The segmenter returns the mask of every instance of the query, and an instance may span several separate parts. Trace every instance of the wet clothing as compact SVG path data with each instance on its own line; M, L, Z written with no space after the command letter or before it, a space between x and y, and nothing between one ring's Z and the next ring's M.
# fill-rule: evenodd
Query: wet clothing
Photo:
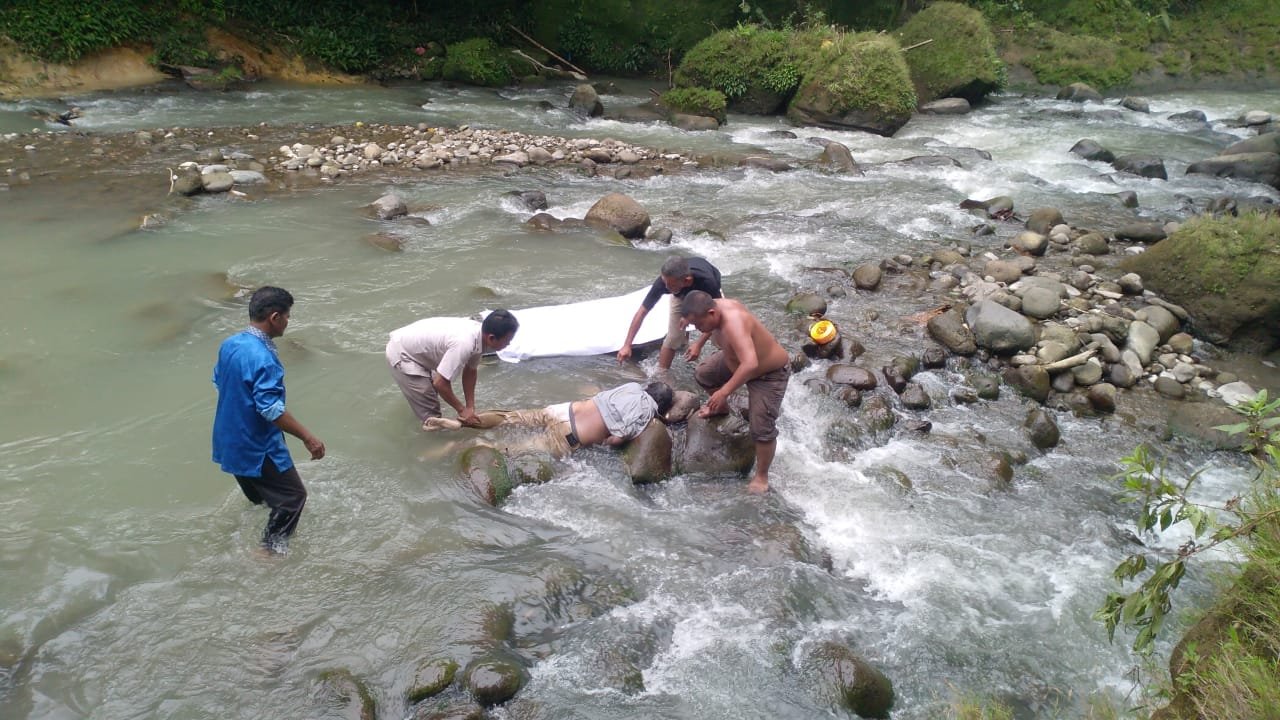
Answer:
M212 436L212 458L224 471L233 475L247 498L255 504L265 504L272 510L262 539L264 545L277 550L295 530L307 497L306 491L285 444L283 431L273 423L286 411L285 400L284 371L271 338L260 330L251 328L228 338L221 345L212 377L218 396Z
M745 385L748 391L748 419L752 438L755 442L764 443L774 441L778 434L776 426L790 374L790 364L786 365L748 381ZM695 370L695 380L709 392L715 392L730 380L733 374L729 367L722 351L717 351L702 361Z
M441 415L439 396L431 382L436 373L451 383L463 368L478 368L482 354L481 323L465 318L425 318L391 332L385 353L394 380L420 421Z
M658 410L656 401L649 395L639 383L628 383L618 387L598 393L592 399L611 435L628 440L640 434L656 415Z
M668 331L661 347L677 351L683 348L687 342L686 325L682 320L682 309L680 300L692 290L700 290L706 292L714 298L722 298L721 275L718 269L701 257L692 257L688 260L692 285L674 294L670 306ZM669 293L661 275L655 281L641 303L647 312L653 309L663 294Z
M272 340L254 327L225 339L221 346L212 379L218 394L212 437L212 459L228 474L259 477L265 459L270 458L274 466L284 471L294 466L284 440L284 433L274 423L286 410L285 402L284 369L277 356Z

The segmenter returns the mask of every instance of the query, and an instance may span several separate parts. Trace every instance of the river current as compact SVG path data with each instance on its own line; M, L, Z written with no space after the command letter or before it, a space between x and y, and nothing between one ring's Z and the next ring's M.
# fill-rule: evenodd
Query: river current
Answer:
M1136 216L1179 220L1217 194L1278 197L1266 187L1184 174L1185 167L1246 133L1226 123L1250 108L1280 113L1280 93L1183 93L1152 96L1150 115L1007 94L963 117L916 117L894 138L796 128L797 139L773 137L782 120L732 116L722 131L697 133L540 111L537 100L565 105L565 88L499 92L431 86L316 89L274 85L213 95L167 89L67 97L85 111L77 130L103 134L172 127L390 122L501 128L572 137L610 137L692 155L738 155L760 150L805 161L820 151L804 138L817 134L849 145L865 176L720 168L616 181L553 168L508 173L425 173L393 184L371 176L244 201L201 196L155 231L130 232L142 211L165 204L166 181L148 169L103 192L98 179L14 186L0 195L0 657L0 718L154 718L315 717L318 677L344 667L369 684L384 719L409 715L404 696L419 661L443 656L464 663L486 646L485 620L500 606L515 612L510 643L530 661L530 682L496 718L803 718L843 716L812 692L799 666L806 647L831 638L848 644L895 682L894 719L948 717L961 698L998 698L1022 717L1082 717L1092 704L1134 705L1171 641L1150 665L1093 620L1117 562L1134 550L1132 510L1115 501L1117 460L1141 442L1154 443L1178 474L1202 468L1205 496L1234 493L1249 476L1239 459L1162 439L1159 400L1124 400L1116 417L1081 419L1057 413L1063 440L1052 452L1035 451L1020 430L1027 407L1007 389L997 401L961 406L945 399L962 375L941 369L918 376L934 399L931 435L897 431L873 443L843 445L832 426L849 411L803 387L822 367L806 369L789 385L770 496L748 497L739 478L690 476L634 488L611 453L591 450L568 461L553 481L520 487L500 509L480 505L459 482L447 438L422 435L384 367L386 333L421 317L550 304L620 294L649 284L668 251L705 256L725 272L724 286L780 333L791 326L781 308L796 288L822 288L810 269L964 244L996 251L1014 228L976 239L959 200L1010 194L1021 211L1053 205L1074 225L1110 229ZM282 285L298 299L282 348L291 410L329 446L317 463L289 441L311 498L287 559L264 562L252 553L265 518L209 460L213 363L220 340L246 325L243 287ZM480 406L540 406L646 376L655 359L622 367L603 357L484 364L479 385ZM612 246L591 233L540 234L521 227L530 213L503 193L542 189L557 217L579 217L607 191L627 192L675 234L672 245ZM931 304L901 289L835 299L830 313L879 360L924 348L922 328L903 319ZM391 188L425 211L431 225L408 228L404 252L388 254L362 240L382 228L359 209ZM1067 152L1087 136L1117 152L1149 152L1165 158L1170 181L1123 176ZM994 488L969 459L994 449L1026 453L1009 488ZM0 133L30 131L35 102L0 103ZM1184 581L1183 607L1202 605L1212 596L1212 571L1202 567ZM954 154L963 167L879 164L925 154ZM608 671L622 654L644 686L623 688ZM1213 127L1192 132L1167 115L1202 109ZM648 94L643 86L625 86L605 106L639 103ZM1141 207L1127 211L1112 195L1133 189ZM1186 538L1174 534L1151 548L1168 552ZM691 367L677 359L676 378L690 384Z

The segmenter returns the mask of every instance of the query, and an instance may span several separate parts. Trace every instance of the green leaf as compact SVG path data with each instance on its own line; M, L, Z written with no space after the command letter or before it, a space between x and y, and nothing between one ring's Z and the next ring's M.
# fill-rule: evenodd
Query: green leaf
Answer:
M1221 431L1230 434L1238 434L1247 431L1249 427L1249 423L1235 423L1237 424L1213 426L1212 429Z

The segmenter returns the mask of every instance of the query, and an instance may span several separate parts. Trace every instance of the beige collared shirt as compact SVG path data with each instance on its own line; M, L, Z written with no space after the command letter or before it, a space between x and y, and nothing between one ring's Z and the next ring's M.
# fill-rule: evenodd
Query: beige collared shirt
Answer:
M429 376L433 370L451 383L462 367L477 368L482 354L481 324L471 319L442 317L424 319L390 332L386 350L387 361L394 368L407 375Z

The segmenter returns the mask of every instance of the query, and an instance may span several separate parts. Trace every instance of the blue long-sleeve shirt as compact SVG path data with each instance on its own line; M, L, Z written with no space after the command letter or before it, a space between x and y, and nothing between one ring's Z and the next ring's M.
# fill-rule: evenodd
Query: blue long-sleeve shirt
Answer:
M212 459L227 473L249 477L261 477L264 459L269 456L280 473L294 466L284 439L284 434L274 423L285 411L284 369L273 349L266 342L248 330L231 336L222 343L213 373L213 383L219 392L212 436Z

